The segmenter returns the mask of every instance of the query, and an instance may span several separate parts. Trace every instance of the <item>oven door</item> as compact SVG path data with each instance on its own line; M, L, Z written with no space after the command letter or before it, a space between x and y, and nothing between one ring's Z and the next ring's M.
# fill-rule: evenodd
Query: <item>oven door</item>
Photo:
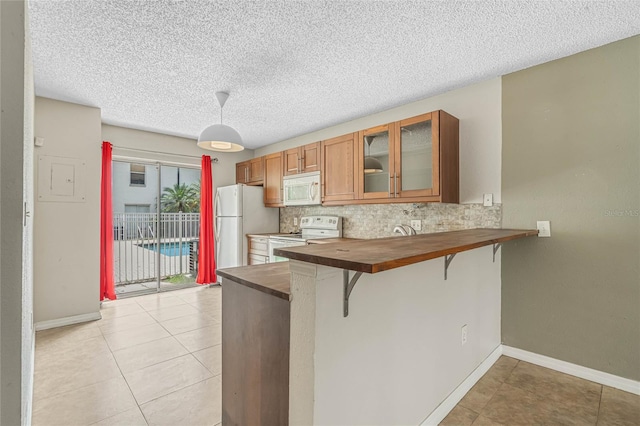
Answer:
M274 249L288 247L307 245L305 241L296 241L286 240L274 238L270 238L268 243L269 259L269 263L280 262L289 260L288 258L274 255Z

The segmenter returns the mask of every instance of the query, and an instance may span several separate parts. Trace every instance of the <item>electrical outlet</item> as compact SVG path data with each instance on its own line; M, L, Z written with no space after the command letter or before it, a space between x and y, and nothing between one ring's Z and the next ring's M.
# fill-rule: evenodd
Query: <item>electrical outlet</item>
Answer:
M468 328L467 324L466 324L462 326L461 331L461 345L463 346L467 343L468 337Z
M294 222L294 226L297 226L298 224L298 218L296 217L295 216L293 220Z
M491 193L487 193L483 195L483 204L486 208L487 207L493 206L493 194Z
M550 221L537 221L537 228L539 232L537 237L549 237L551 236L550 225Z
M420 231L421 229L421 220L411 220L411 227L417 231Z

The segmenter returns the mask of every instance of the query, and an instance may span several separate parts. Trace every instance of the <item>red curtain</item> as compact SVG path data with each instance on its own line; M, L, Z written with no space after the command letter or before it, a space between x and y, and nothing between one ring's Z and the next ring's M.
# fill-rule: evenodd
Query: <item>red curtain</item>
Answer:
M108 142L103 142L102 147L102 165L101 188L100 236L100 300L108 299L115 300L116 298L114 282L113 258L112 191L112 145Z
M199 255L198 256L198 273L196 282L200 284L217 283L215 256L215 245L213 223L214 225L213 208L213 188L211 168L211 160L210 156L202 155L201 176L200 211Z

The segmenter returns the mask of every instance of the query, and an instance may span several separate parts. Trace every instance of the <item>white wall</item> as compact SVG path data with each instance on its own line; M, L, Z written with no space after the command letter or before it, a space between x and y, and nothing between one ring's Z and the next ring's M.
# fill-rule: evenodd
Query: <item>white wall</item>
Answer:
M382 112L280 142L256 150L256 157L262 155L372 127L440 109L452 114L460 120L460 203L475 203L482 202L482 193L494 193L494 202L501 203L501 142L502 138L501 117L501 78L496 78Z
M31 233L32 223L30 219L23 223L23 208L32 209L32 192L30 188L31 179L28 175L31 165L30 153L33 133L33 78L31 60L30 40L28 34L28 9L25 1L0 2L0 218L0 424L15 425L30 424L30 415L32 395L33 359L32 295L31 266Z
M296 268L303 262L292 262L292 311L302 317L292 317L292 323L315 324L315 350L314 363L306 364L299 359L306 352L294 346L297 342L292 334L291 365L312 366L315 381L312 396L314 400L313 423L325 425L361 425L420 424L500 344L500 261L492 262L492 247L488 246L458 254L450 265L447 281L443 279L444 259L440 258L375 274L363 274L351 293L348 318L342 316L342 270L320 266L317 270L318 278L309 285L303 269ZM308 301L309 286L315 286L315 321L308 321L294 306L297 300ZM468 342L461 346L461 327L466 324L468 328ZM292 378L305 377L304 367L290 373ZM296 396L292 396L294 404L303 404ZM298 382L297 389L304 389Z
M99 246L101 151L99 147L101 140L101 118L100 109L39 97L36 99L35 120L35 136L44 138L44 146L35 148L36 165L39 155L45 155L81 159L86 163L84 180L85 198L84 202L36 202L34 216L34 241L35 245L34 266L34 314L36 322L50 321L80 315L95 314L99 313Z

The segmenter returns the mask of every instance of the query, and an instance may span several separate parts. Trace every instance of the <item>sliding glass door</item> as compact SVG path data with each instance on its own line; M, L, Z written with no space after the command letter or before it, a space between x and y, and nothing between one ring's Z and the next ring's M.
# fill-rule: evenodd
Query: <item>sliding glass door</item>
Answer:
M116 290L118 297L177 289L195 285L200 218L199 213L200 185L200 168L178 166L156 162L114 160L113 165L113 204L114 266Z

